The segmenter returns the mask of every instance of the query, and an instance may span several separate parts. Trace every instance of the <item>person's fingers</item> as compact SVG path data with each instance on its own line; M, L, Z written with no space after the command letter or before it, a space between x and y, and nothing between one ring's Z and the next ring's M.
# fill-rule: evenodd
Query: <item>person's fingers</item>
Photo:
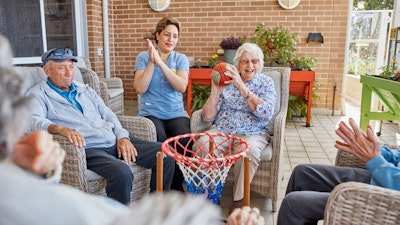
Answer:
M253 213L258 217L260 214L260 210L258 208L254 207L251 209L251 213Z
M125 147L126 157L127 157L125 161L128 163L130 163L132 158L132 153L131 149L126 146Z
M241 221L241 209L239 208L235 208L237 209L234 209L228 217L227 219L227 223L230 225L238 225L242 223L240 223Z
M34 170L38 172L43 174L51 171L56 169L58 166L61 159L62 158L63 159L65 155L64 150L62 150L58 142L52 140L46 145L48 146L43 146L46 150L43 151L43 154L39 155L35 158L33 162L33 166Z
M66 136L69 141L75 146L79 147L83 147L86 146L85 140L83 136L79 132L75 130L69 129L67 132Z
M121 146L122 157L125 162L129 163L129 158L127 148L126 150L125 146Z
M134 147L133 146L132 151L131 158L133 162L136 162L136 158L138 154L136 148Z
M375 141L377 142L376 136L375 135L373 131L371 126L369 125L368 125L366 134L366 138L371 141Z
M354 131L354 130L343 121L342 120L339 124L339 126L337 130L336 128L336 133L344 142L348 144L352 144L357 141L355 139L356 137ZM355 125L354 120L351 119L349 123L353 123L353 127Z

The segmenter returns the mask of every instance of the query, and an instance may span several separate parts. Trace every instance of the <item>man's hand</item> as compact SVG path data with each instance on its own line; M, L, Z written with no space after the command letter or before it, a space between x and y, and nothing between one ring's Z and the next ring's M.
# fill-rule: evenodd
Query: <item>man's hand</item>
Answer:
M67 128L69 127L60 126L55 124L51 124L48 128L49 133L54 134L58 134L63 136L67 138L67 140L75 146L78 147L85 147L86 145L84 137L81 134L81 133L73 129Z
M227 223L230 225L262 225L266 224L264 219L260 214L260 210L257 208L250 208L249 206L245 206L241 208L236 208L229 216L227 219Z
M348 152L352 154L361 160L366 163L373 158L380 154L379 142L377 140L370 126L367 127L367 132L365 135L362 131L357 125L354 120L350 118L349 120L350 128L346 123L341 121L338 128L336 129L336 133L343 141L337 140L334 146L339 149Z
M122 155L122 157L125 162L130 163L131 161L135 162L136 161L137 151L133 144L131 142L128 138L122 138L118 140L117 145L118 158L121 158Z
M14 145L14 150L12 154L12 158L15 163L21 167L39 175L43 175L51 171L56 170L58 166L62 163L65 157L65 152L60 146L58 142L54 141L52 135L45 131L34 131L22 139Z

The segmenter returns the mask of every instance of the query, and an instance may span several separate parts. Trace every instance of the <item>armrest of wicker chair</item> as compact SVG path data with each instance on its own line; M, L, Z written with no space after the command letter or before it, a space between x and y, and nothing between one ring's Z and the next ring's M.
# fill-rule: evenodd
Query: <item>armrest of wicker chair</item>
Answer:
M336 166L349 167L361 168L365 168L365 163L364 163L353 155L347 152L340 150L338 150L336 157L335 164Z
M63 169L61 179L61 183L69 185L79 189L85 192L88 192L87 169L86 156L84 148L80 148L76 147L69 142L66 138L60 135L54 135L54 140L60 143L60 146L66 151L66 155L65 159L63 163Z
M144 117L134 116L125 116L122 115L118 116L119 120L124 128L128 130L131 135L136 137L139 138L150 141L157 141L156 129L154 124L151 120Z
M54 139L59 142L61 146L66 152L66 157L63 163L63 169L61 183L69 185L79 189L86 192L90 192L89 188L89 184L87 178L87 169L86 156L84 148L78 148L74 146L64 137L60 135L54 135ZM119 119L123 127L127 129L133 136L146 140L152 141L156 141L156 130L154 124L148 119L143 117L131 116L119 116ZM138 167L133 167L134 171L138 171L149 170L144 168ZM138 176L136 180L141 180ZM145 179L143 183L147 182ZM134 199L138 199L136 196ZM145 174L142 176L146 176Z
M211 127L212 124L213 123L204 121L202 117L202 113L203 109L199 109L192 113L191 120L191 132L194 133L198 133L203 132L207 130Z
M336 186L330 195L325 210L324 225L341 225L345 224L362 225L391 224L397 224L400 219L400 192L380 187L362 183L352 182L347 182Z
M121 79L118 77L113 77L109 78L99 78L100 82L104 82L106 85L108 89L112 89L123 88L123 84L122 79Z

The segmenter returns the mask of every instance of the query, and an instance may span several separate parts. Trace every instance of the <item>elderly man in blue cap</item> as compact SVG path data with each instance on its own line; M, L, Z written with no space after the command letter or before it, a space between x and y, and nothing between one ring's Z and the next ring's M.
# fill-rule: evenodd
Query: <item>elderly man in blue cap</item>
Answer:
M48 78L37 84L28 91L27 95L33 96L34 107L31 111L31 118L28 131L45 130L52 134L58 134L64 136L73 144L78 147L84 147L86 152L87 168L95 172L107 180L106 191L108 196L124 204L128 204L130 200L130 194L134 177L127 163L133 161L141 166L152 169L152 175L150 185L151 190L155 191L156 173L156 153L161 150L161 143L146 141L130 136L127 130L123 128L114 112L106 106L99 95L87 85L74 80L74 63L78 61L70 48L58 48L47 51L42 55L43 69ZM175 163L174 159L168 157L164 158L164 177L163 184L164 190L169 190L171 185Z

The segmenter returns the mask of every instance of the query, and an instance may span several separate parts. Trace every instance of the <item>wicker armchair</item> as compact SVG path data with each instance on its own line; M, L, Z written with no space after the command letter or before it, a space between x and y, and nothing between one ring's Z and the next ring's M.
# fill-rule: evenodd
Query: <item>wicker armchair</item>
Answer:
M339 225L343 224L362 225L397 224L400 219L400 192L364 183L350 182L346 182L335 187L328 200L325 210L324 221L324 225ZM359 168L365 168L365 164L360 160L351 154L344 151L338 150L335 165L338 166L354 167Z
M335 187L328 200L325 210L324 225L341 225L345 224L358 225L396 225L400 220L400 192L380 187L362 183L352 182L346 182Z
M267 161L265 154L261 154L261 159L259 167L251 183L251 191L258 193L267 198L272 198L272 211L276 211L277 205L278 191L279 191L283 176L283 148L284 134L288 102L289 83L290 75L290 69L283 67L265 67L262 71L265 75L270 76L274 81L277 98L275 109L275 113L268 128L268 132L271 136L271 141L267 148L270 147L273 153L271 161ZM192 132L202 132L210 128L211 124L203 121L201 114L202 110L197 110L192 114L191 121L191 128ZM225 182L233 183L233 174L231 169Z
M95 90L101 97L107 106L118 115L124 115L124 94L123 83L121 79L117 77L105 78L98 77L96 73L91 68L90 61L86 58L78 57L78 61L77 66L81 73L83 78L83 82L87 84Z
M88 170L86 164L86 156L83 148L77 148L70 144L66 138L59 135L55 135L55 138L65 150L67 152L65 160L63 164L63 169L61 182L89 193L96 194L105 195L105 179L92 171ZM151 141L156 141L156 133L154 124L148 118L133 116L119 116L119 119L123 127L128 130L131 135L143 139ZM134 162L130 165L134 175L134 181L132 186L131 201L137 200L149 193L150 189L151 170L137 165Z
M83 148L77 148L70 144L67 139L59 135L55 135L54 137L66 152L66 158L63 164L62 183L72 186L86 192L96 194L101 194L105 195L105 179L93 172L87 169L85 152ZM128 130L130 134L136 137L151 141L156 141L156 133L154 124L148 118L140 117L124 116L120 115L119 119L123 127ZM134 180L131 195L131 201L139 199L150 191L151 170L135 165L137 164L132 163L131 168L134 174ZM22 91L25 92L37 83L47 78L42 67L14 67L17 73L22 74L25 78ZM81 74L79 69L75 67L74 76L75 80L86 83L88 78L93 78L93 73L90 76ZM92 81L99 82L96 75Z
M347 152L340 150L338 150L336 157L335 164L336 166L349 167L361 168L365 168L365 163L362 162L362 161L351 154Z

